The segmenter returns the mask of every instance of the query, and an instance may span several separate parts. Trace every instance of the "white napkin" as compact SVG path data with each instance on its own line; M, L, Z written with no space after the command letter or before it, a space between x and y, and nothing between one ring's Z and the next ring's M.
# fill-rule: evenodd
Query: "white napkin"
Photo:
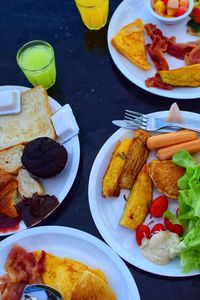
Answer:
M68 141L73 137L79 133L79 128L71 108L69 104L66 104L57 111L51 116L51 118L56 134L58 138L57 141L62 144Z

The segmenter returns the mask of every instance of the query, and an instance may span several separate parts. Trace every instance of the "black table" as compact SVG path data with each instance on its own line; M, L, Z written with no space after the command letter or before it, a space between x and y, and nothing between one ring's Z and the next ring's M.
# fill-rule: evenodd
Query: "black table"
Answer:
M73 0L16 0L10 0L4 1L0 0L0 85L14 85L31 86L16 64L16 54L21 45L31 40L39 39L48 41L53 47L55 51L57 70L57 80L55 85L48 91L49 95L56 99L62 104L70 103L80 127L80 133L81 157L79 169L75 182L65 200L53 214L39 225L62 225L80 229L102 239L94 223L90 213L88 202L88 181L92 164L99 150L104 143L116 129L111 123L112 119L122 118L124 109L128 108L145 113L162 110L167 110L174 101L170 99L147 93L130 82L120 73L113 63L109 54L106 40L107 26L101 30L96 32L87 30L82 23ZM142 299L163 300L200 300L200 290L199 277L177 279L157 276L140 270L133 266L127 264L135 279ZM181 109L200 113L199 99L195 100L177 100ZM121 1L117 0L110 0L110 17Z

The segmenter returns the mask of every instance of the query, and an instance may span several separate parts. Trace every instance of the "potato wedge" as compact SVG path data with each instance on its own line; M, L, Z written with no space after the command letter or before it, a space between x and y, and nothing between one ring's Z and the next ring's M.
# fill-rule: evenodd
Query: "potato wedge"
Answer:
M123 214L120 220L120 225L134 230L141 224L142 224L149 210L149 207L152 200L152 196L153 188L151 179L149 175L148 169L148 165L146 163L142 168L135 182L127 200Z
M106 197L119 196L120 191L119 184L119 178L123 169L130 144L131 144L131 140L130 139L126 139L117 144L111 158L111 160L108 167L103 179L102 186L102 193L103 197Z
M127 189L132 189L132 188L137 176L145 162L149 154L149 151L147 147L147 140L150 136L151 135L147 132L143 130L139 129L140 130L136 130L130 146L128 152L126 161L122 172L119 180L119 184L120 188Z

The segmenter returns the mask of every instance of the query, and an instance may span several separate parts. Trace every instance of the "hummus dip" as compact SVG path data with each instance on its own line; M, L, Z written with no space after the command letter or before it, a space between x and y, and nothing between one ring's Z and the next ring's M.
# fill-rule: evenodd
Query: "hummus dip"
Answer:
M173 259L176 255L175 253L171 251L171 248L179 244L179 236L175 233L173 233L167 230L168 231L159 231L159 232L155 234L149 239L144 238L142 241L141 247L141 252L144 257L148 260L156 264L164 265L165 264L169 263L169 261Z

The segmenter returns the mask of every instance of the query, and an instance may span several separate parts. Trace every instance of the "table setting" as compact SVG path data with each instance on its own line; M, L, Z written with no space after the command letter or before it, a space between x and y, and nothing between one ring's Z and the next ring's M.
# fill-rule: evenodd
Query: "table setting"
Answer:
M199 247L200 155L200 68L199 56L200 50L200 3L195 0L101 0L38 1L10 0L0 7L1 22L0 77L0 238L0 300L46 299L73 300L95 299L99 300L150 299L170 300L199 299L200 257Z

